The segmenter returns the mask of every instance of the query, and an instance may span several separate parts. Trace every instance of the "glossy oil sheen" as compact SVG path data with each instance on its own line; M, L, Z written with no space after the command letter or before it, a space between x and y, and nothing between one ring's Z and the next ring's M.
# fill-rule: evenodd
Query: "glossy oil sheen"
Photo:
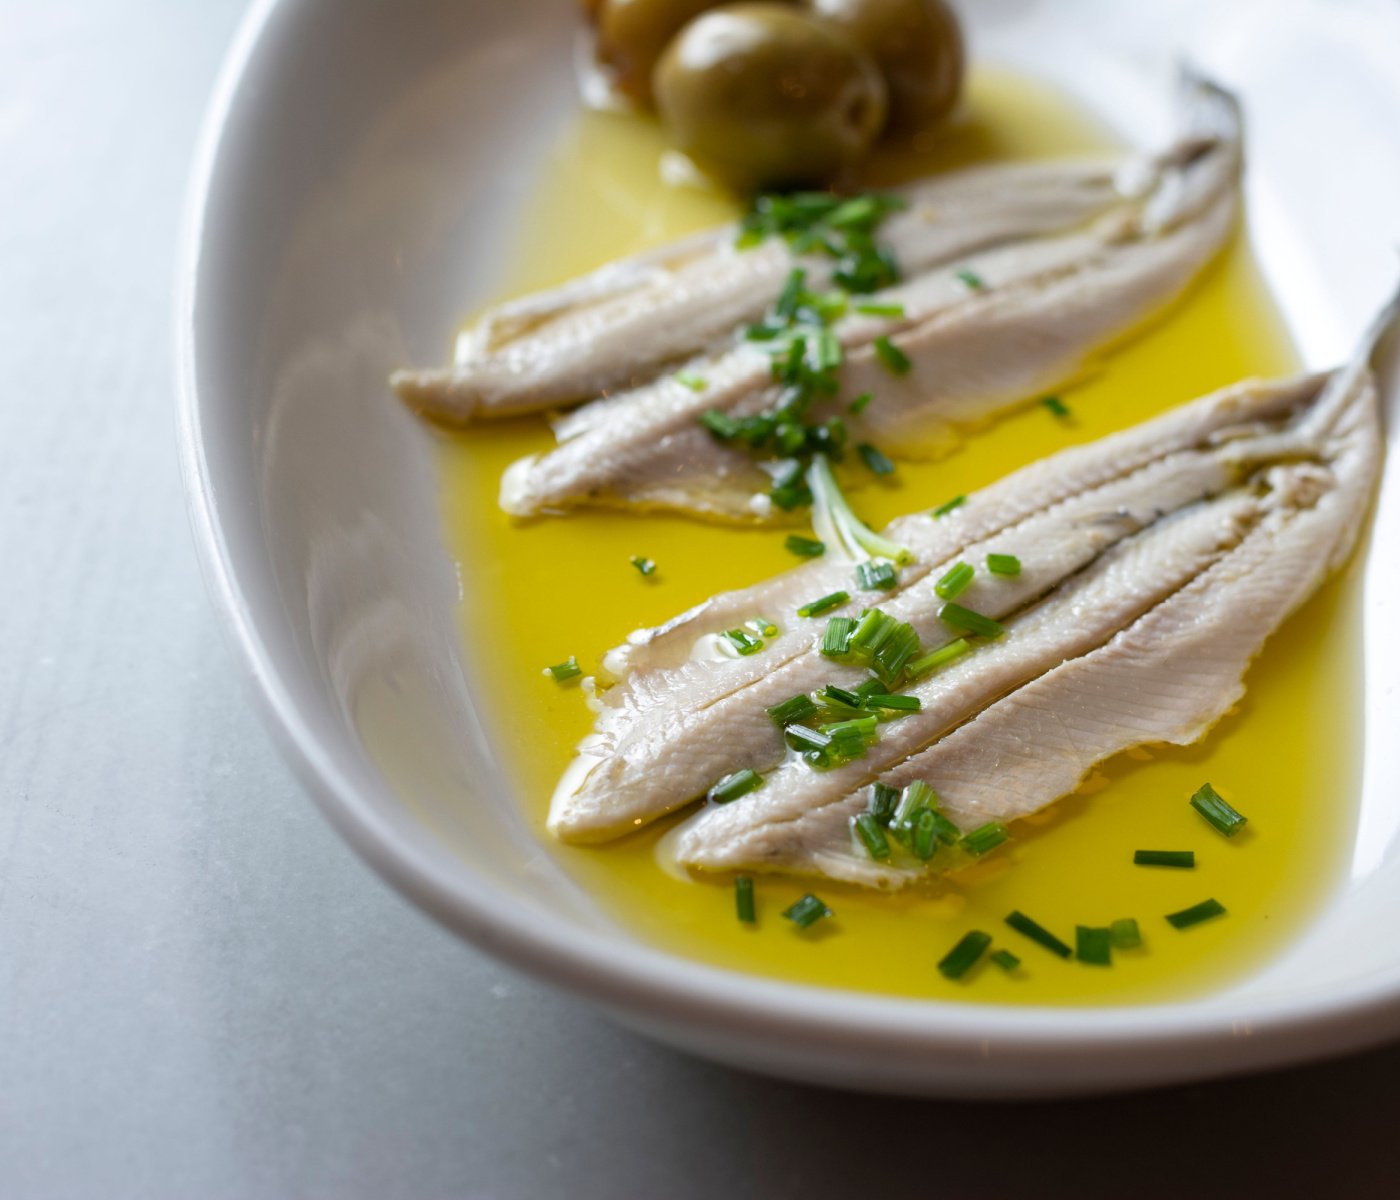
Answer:
M611 847L573 848L555 844L542 828L550 792L592 719L579 690L543 678L539 668L575 653L587 671L632 628L661 621L716 591L746 585L792 565L780 531L738 530L671 517L592 512L530 523L512 522L495 505L499 473L514 458L552 444L543 420L525 419L442 436L440 448L446 527L464 579L463 626L493 733L542 845L621 925L666 950L714 964L802 982L896 994L1005 1003L1090 1004L1155 1001L1186 995L1236 979L1297 932L1334 882L1353 829L1358 749L1353 730L1359 683L1355 586L1335 580L1273 636L1248 676L1248 697L1201 744L1188 748L1149 747L1112 760L1075 795L1015 827L1015 842L926 893L889 896L814 884L837 916L802 934L779 914L809 886L795 880L759 879L757 928L737 924L729 880L694 881L661 866L655 844L670 822ZM1143 420L1181 401L1246 376L1291 373L1298 363L1241 238L1168 319L1104 361L1103 369L1062 395L1073 416L1061 420L1037 404L999 420L938 463L901 466L892 485L860 489L854 503L872 525L978 488L1035 459ZM514 265L501 296L546 286L618 256L733 216L727 200L659 183L660 133L640 119L586 114L568 129L520 220ZM1024 80L984 73L974 77L957 125L883 165L884 179L977 161L1116 150L1106 133L1061 96ZM1056 959L1003 926L1004 915L1018 907L1072 943L1074 926L1137 917L1146 943L1105 969ZM984 963L957 984L942 979L934 964L966 931L983 928L1023 960L1012 976ZM1206 779L1250 817L1249 829L1231 842L1214 833L1186 804ZM1220 899L1229 915L1186 932L1173 931L1163 916L1209 897ZM1195 871L1134 867L1136 848L1196 850ZM659 570L646 580L628 563L632 554L654 558Z

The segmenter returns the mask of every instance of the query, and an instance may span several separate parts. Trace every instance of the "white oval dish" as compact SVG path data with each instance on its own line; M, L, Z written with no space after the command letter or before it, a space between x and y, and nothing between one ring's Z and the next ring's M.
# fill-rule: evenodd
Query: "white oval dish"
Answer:
M1167 1005L1084 1010L917 1002L779 983L686 962L641 943L603 917L533 842L478 718L453 615L462 584L442 545L428 433L385 392L392 366L440 358L463 311L489 295L503 237L540 158L576 100L569 63L575 7L552 0L343 4L342 0L262 0L249 14L227 61L200 143L179 265L178 346L182 457L195 533L212 593L286 754L332 823L381 874L435 917L484 949L588 999L636 1029L724 1061L812 1082L931 1095L997 1097L1082 1093L1231 1073L1340 1052L1400 1033L1400 740L1386 734L1400 689L1400 647L1391 631L1400 583L1400 481L1389 471L1378 510L1365 584L1367 734L1363 800L1350 872L1305 934L1264 969L1215 994ZM1400 11L1382 3L1113 4L1111 0L983 0L967 14L979 56L1039 73L1075 93L1137 142L1158 131L1172 47L1240 91L1251 118L1250 221L1258 254L1309 365L1334 362L1392 284L1400 235L1400 82L1389 69L1400 41Z

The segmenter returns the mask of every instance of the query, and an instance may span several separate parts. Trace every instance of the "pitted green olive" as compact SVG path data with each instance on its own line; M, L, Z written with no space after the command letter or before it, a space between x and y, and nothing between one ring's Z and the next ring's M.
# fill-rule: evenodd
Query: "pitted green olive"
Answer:
M964 46L957 19L944 0L804 0L810 13L841 28L873 58L889 88L890 127L907 131L936 121L947 114L958 98L964 69Z
M739 3L711 10L687 25L664 52L652 81L659 111L679 147L709 173L741 190L827 184L841 179L865 155L883 128L886 112L886 86L871 58L837 27L792 7L773 3Z
M611 70L619 90L641 103L651 104L651 79L657 61L668 44L687 23L706 10L716 7L720 0L601 0L595 6L597 25L597 58Z

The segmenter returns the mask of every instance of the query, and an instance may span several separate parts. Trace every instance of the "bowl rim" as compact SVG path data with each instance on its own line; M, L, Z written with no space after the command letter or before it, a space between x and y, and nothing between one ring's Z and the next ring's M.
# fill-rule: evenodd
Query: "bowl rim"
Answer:
M689 1028L701 1036L718 1033L779 1040L788 1046L864 1052L899 1051L915 1066L944 1054L955 1062L975 1047L998 1056L1028 1055L1043 1066L1064 1066L1116 1078L1103 1089L1125 1086L1120 1056L1135 1049L1145 1052L1140 1082L1182 1080L1308 1060L1364 1046L1400 1034L1400 966L1322 993L1239 1004L1217 999L1208 1007L1195 1000L1116 1007L1005 1006L896 997L789 982L693 962L639 941L631 944L590 931L563 930L500 895L434 842L426 828L408 831L395 825L342 768L334 751L305 718L287 681L288 669L270 651L242 587L221 519L221 504L204 438L203 410L212 401L198 389L206 218L229 119L239 105L245 76L265 43L274 13L303 0L254 0L243 16L220 68L198 135L185 198L175 261L174 346L179 456L186 503L200 567L223 633L252 685L257 709L279 748L330 824L387 883L454 933L515 967L640 1023ZM1240 1061L1213 1058L1223 1047L1246 1037L1253 1043ZM1018 1095L1023 1088L990 1088ZM1066 1080L1064 1091L1083 1090Z

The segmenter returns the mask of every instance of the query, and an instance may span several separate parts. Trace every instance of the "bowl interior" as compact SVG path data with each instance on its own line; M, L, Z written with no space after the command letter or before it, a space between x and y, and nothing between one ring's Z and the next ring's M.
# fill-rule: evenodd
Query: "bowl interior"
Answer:
M583 992L633 1022L702 1050L816 1079L958 1092L1061 1090L1177 1076L1287 1056L1288 1029L1310 1033L1291 1053L1320 1052L1392 1030L1400 981L1400 939L1390 936L1400 904L1400 748L1381 732L1400 671L1386 619L1400 571L1400 502L1393 474L1381 497L1366 578L1367 737L1364 794L1349 878L1294 947L1227 991L1173 1006L1085 1012L903 1003L768 983L672 960L617 929L557 868L532 837L476 711L476 672L460 646L454 612L466 579L443 550L430 433L387 396L385 378L396 364L441 359L462 313L492 295L509 229L544 155L574 106L574 7L555 0L372 2L304 0L254 8L217 96L197 173L181 285L185 452L196 524L211 582L276 730L328 814L367 858L427 909L487 947ZM1249 219L1259 257L1309 365L1335 362L1393 283L1400 214L1387 200L1400 192L1400 84L1373 52L1375 22L1397 23L1385 6L1289 5L1292 23L1252 6L1074 4L992 0L966 7L975 54L1044 75L1078 95L1135 142L1162 130L1172 46L1242 91L1250 116ZM1311 78L1346 77L1349 88L1303 97L1295 84L1304 67ZM1006 1050L1007 1062L989 1071L980 1046ZM1262 1036L1240 1050L1242 1025Z

